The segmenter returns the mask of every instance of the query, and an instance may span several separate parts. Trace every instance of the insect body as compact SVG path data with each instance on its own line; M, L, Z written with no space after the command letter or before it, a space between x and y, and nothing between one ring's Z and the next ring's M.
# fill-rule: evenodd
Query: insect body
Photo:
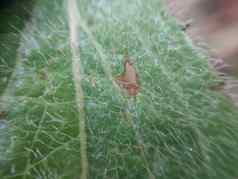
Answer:
M132 63L128 57L126 55L124 63L124 72L120 75L115 78L116 83L123 89L126 91L129 96L136 96L138 94L139 90L139 83L138 76Z

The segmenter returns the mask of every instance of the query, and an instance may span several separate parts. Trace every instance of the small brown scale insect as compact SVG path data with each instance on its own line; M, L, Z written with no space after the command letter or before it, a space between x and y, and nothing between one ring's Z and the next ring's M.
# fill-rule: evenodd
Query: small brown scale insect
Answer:
M115 78L116 83L124 90L126 91L129 96L136 96L138 94L139 90L139 78L137 73L136 72L135 67L134 69L133 64L127 55L126 55L124 59L124 72L120 75Z
M0 111L0 120L3 119L5 119L7 115L7 112L5 111Z

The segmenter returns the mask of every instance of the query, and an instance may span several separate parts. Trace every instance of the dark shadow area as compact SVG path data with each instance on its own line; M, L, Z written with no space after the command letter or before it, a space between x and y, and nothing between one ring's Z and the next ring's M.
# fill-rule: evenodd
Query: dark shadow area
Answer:
M0 3L0 58L0 95L2 94L4 90L8 83L10 77L14 69L15 64L16 60L16 52L19 45L20 38L20 34L22 30L24 27L25 22L30 18L34 3L34 1L32 0L1 0Z
M14 3L18 2L15 0L1 0L0 5L0 9L3 9L11 7L13 4L14 6Z

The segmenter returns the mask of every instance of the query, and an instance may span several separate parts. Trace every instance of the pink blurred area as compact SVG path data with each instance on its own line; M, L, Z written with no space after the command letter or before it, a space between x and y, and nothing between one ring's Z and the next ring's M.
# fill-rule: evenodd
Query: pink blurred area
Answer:
M167 0L168 5L170 13L176 17L179 23L184 24L191 23L186 30L187 34L196 42L203 42L207 44L207 47L213 57L223 59L227 66L230 66L230 72L234 72L238 74L238 0Z

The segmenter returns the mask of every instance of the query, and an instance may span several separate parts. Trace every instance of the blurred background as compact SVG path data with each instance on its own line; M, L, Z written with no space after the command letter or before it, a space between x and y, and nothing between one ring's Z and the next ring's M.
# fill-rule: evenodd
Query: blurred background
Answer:
M208 59L211 66L222 78L224 81L216 89L223 91L225 95L229 96L238 105L238 83L237 79L238 75L238 38L237 34L238 28L238 1L234 0L186 0L182 1L176 0L167 0L169 11L176 19L178 23L193 42L195 45L205 51L208 55Z
M172 0L168 0L170 12L178 18L179 22L186 26L186 30L190 37L195 41L199 39L204 41L208 44L208 49L213 57L222 59L226 65L222 64L227 69L221 69L221 66L216 69L224 70L228 73L234 74L238 75L238 38L237 34L238 28L238 1L234 0L192 0L186 1Z

